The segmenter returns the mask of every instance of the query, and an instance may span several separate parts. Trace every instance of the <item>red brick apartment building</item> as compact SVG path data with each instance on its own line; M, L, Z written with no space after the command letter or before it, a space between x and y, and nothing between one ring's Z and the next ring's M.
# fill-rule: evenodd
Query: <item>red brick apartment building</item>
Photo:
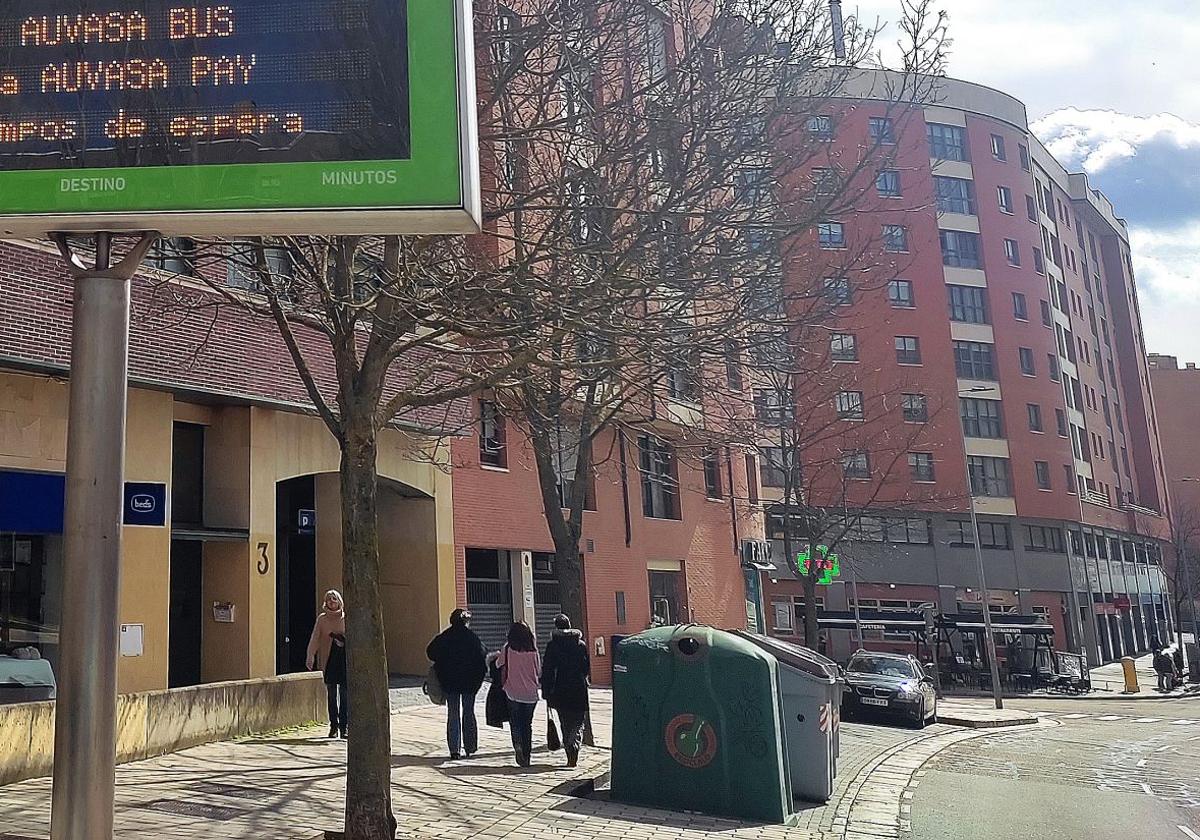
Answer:
M838 546L844 574L817 596L829 611L849 610L855 597L845 569L853 567L862 608L958 615L980 611L980 592L969 523L969 497L980 518L991 610L1017 624L1050 624L1057 648L1084 651L1094 663L1144 649L1173 623L1160 564L1167 535L1168 491L1154 414L1126 228L1107 199L1081 175L1066 172L1029 131L1024 105L1000 91L957 80L938 81L934 105L898 113L873 93L886 79L868 74L839 111L812 125L836 150L879 142L893 147L892 162L878 176L873 198L843 218L831 218L815 247L879 252L866 269L849 271L831 328L842 353L834 373L864 406L881 393L893 395L885 430L864 435L860 417L849 417L834 447L862 454L853 474L839 475L849 507L870 508L851 539ZM802 634L800 582L789 572L768 507L776 570L764 574L769 631L784 638ZM886 476L885 458L869 458L879 439L906 441L909 451ZM907 633L867 633L867 646L912 649ZM832 649L845 654L849 634L834 632ZM880 267L896 272L881 280Z

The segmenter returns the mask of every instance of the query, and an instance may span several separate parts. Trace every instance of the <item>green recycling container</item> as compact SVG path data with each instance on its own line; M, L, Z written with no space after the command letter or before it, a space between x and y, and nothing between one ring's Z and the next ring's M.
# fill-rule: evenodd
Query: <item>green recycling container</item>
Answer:
M696 811L711 815L783 824L793 817L792 788L784 755L782 708L777 661L771 654L730 633L698 624L653 628L622 640L614 651L613 699L614 707L611 785L612 800L676 810Z

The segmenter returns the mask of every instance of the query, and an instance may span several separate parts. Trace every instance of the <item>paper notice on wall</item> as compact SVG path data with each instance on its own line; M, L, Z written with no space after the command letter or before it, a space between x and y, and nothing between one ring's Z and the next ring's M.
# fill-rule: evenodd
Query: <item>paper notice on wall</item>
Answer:
M124 657L138 657L143 655L144 625L140 624L122 624L120 630L120 655Z

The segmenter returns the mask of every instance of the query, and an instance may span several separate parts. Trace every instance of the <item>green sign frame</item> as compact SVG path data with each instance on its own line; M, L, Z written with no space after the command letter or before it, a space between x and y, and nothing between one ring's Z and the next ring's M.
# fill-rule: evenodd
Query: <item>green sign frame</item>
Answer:
M56 231L73 232L154 230L166 235L258 235L428 233L470 233L479 231L481 218L472 26L467 0L408 0L411 157L403 160L196 165L113 168L0 171L0 236L37 237Z

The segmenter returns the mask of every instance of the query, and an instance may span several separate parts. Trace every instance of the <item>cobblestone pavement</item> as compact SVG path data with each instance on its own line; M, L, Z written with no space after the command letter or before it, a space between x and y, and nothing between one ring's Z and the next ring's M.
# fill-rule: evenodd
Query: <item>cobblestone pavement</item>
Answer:
M566 770L561 755L540 752L529 770L513 767L507 732L483 727L479 753L469 761L451 762L444 759L444 711L428 706L406 709L393 716L393 797L401 837L447 840L476 837L550 840L570 834L606 838L702 840L706 837L823 840L860 837L859 828L875 840L899 835L902 797L919 765L944 746L985 733L938 725L919 731L862 724L843 724L837 789L829 804L805 807L795 828L741 823L571 796L568 790L607 771L611 711L610 694L597 691L592 704L599 748L586 750L577 771ZM162 838L245 838L249 840L311 840L326 829L341 829L345 743L326 739L316 727L280 735L211 744L118 768L116 828L121 839ZM47 838L51 780L39 779L0 788L0 837Z
M939 753L915 774L916 787L911 810L912 837L922 840L948 840L962 836L962 825L969 822L974 840L1012 840L1027 837L1054 837L1066 840L1117 837L1190 840L1200 833L1200 708L1194 700L1168 700L1152 704L1117 701L1103 705L1094 700L1038 712L1042 725L1002 733L978 743L954 746Z

